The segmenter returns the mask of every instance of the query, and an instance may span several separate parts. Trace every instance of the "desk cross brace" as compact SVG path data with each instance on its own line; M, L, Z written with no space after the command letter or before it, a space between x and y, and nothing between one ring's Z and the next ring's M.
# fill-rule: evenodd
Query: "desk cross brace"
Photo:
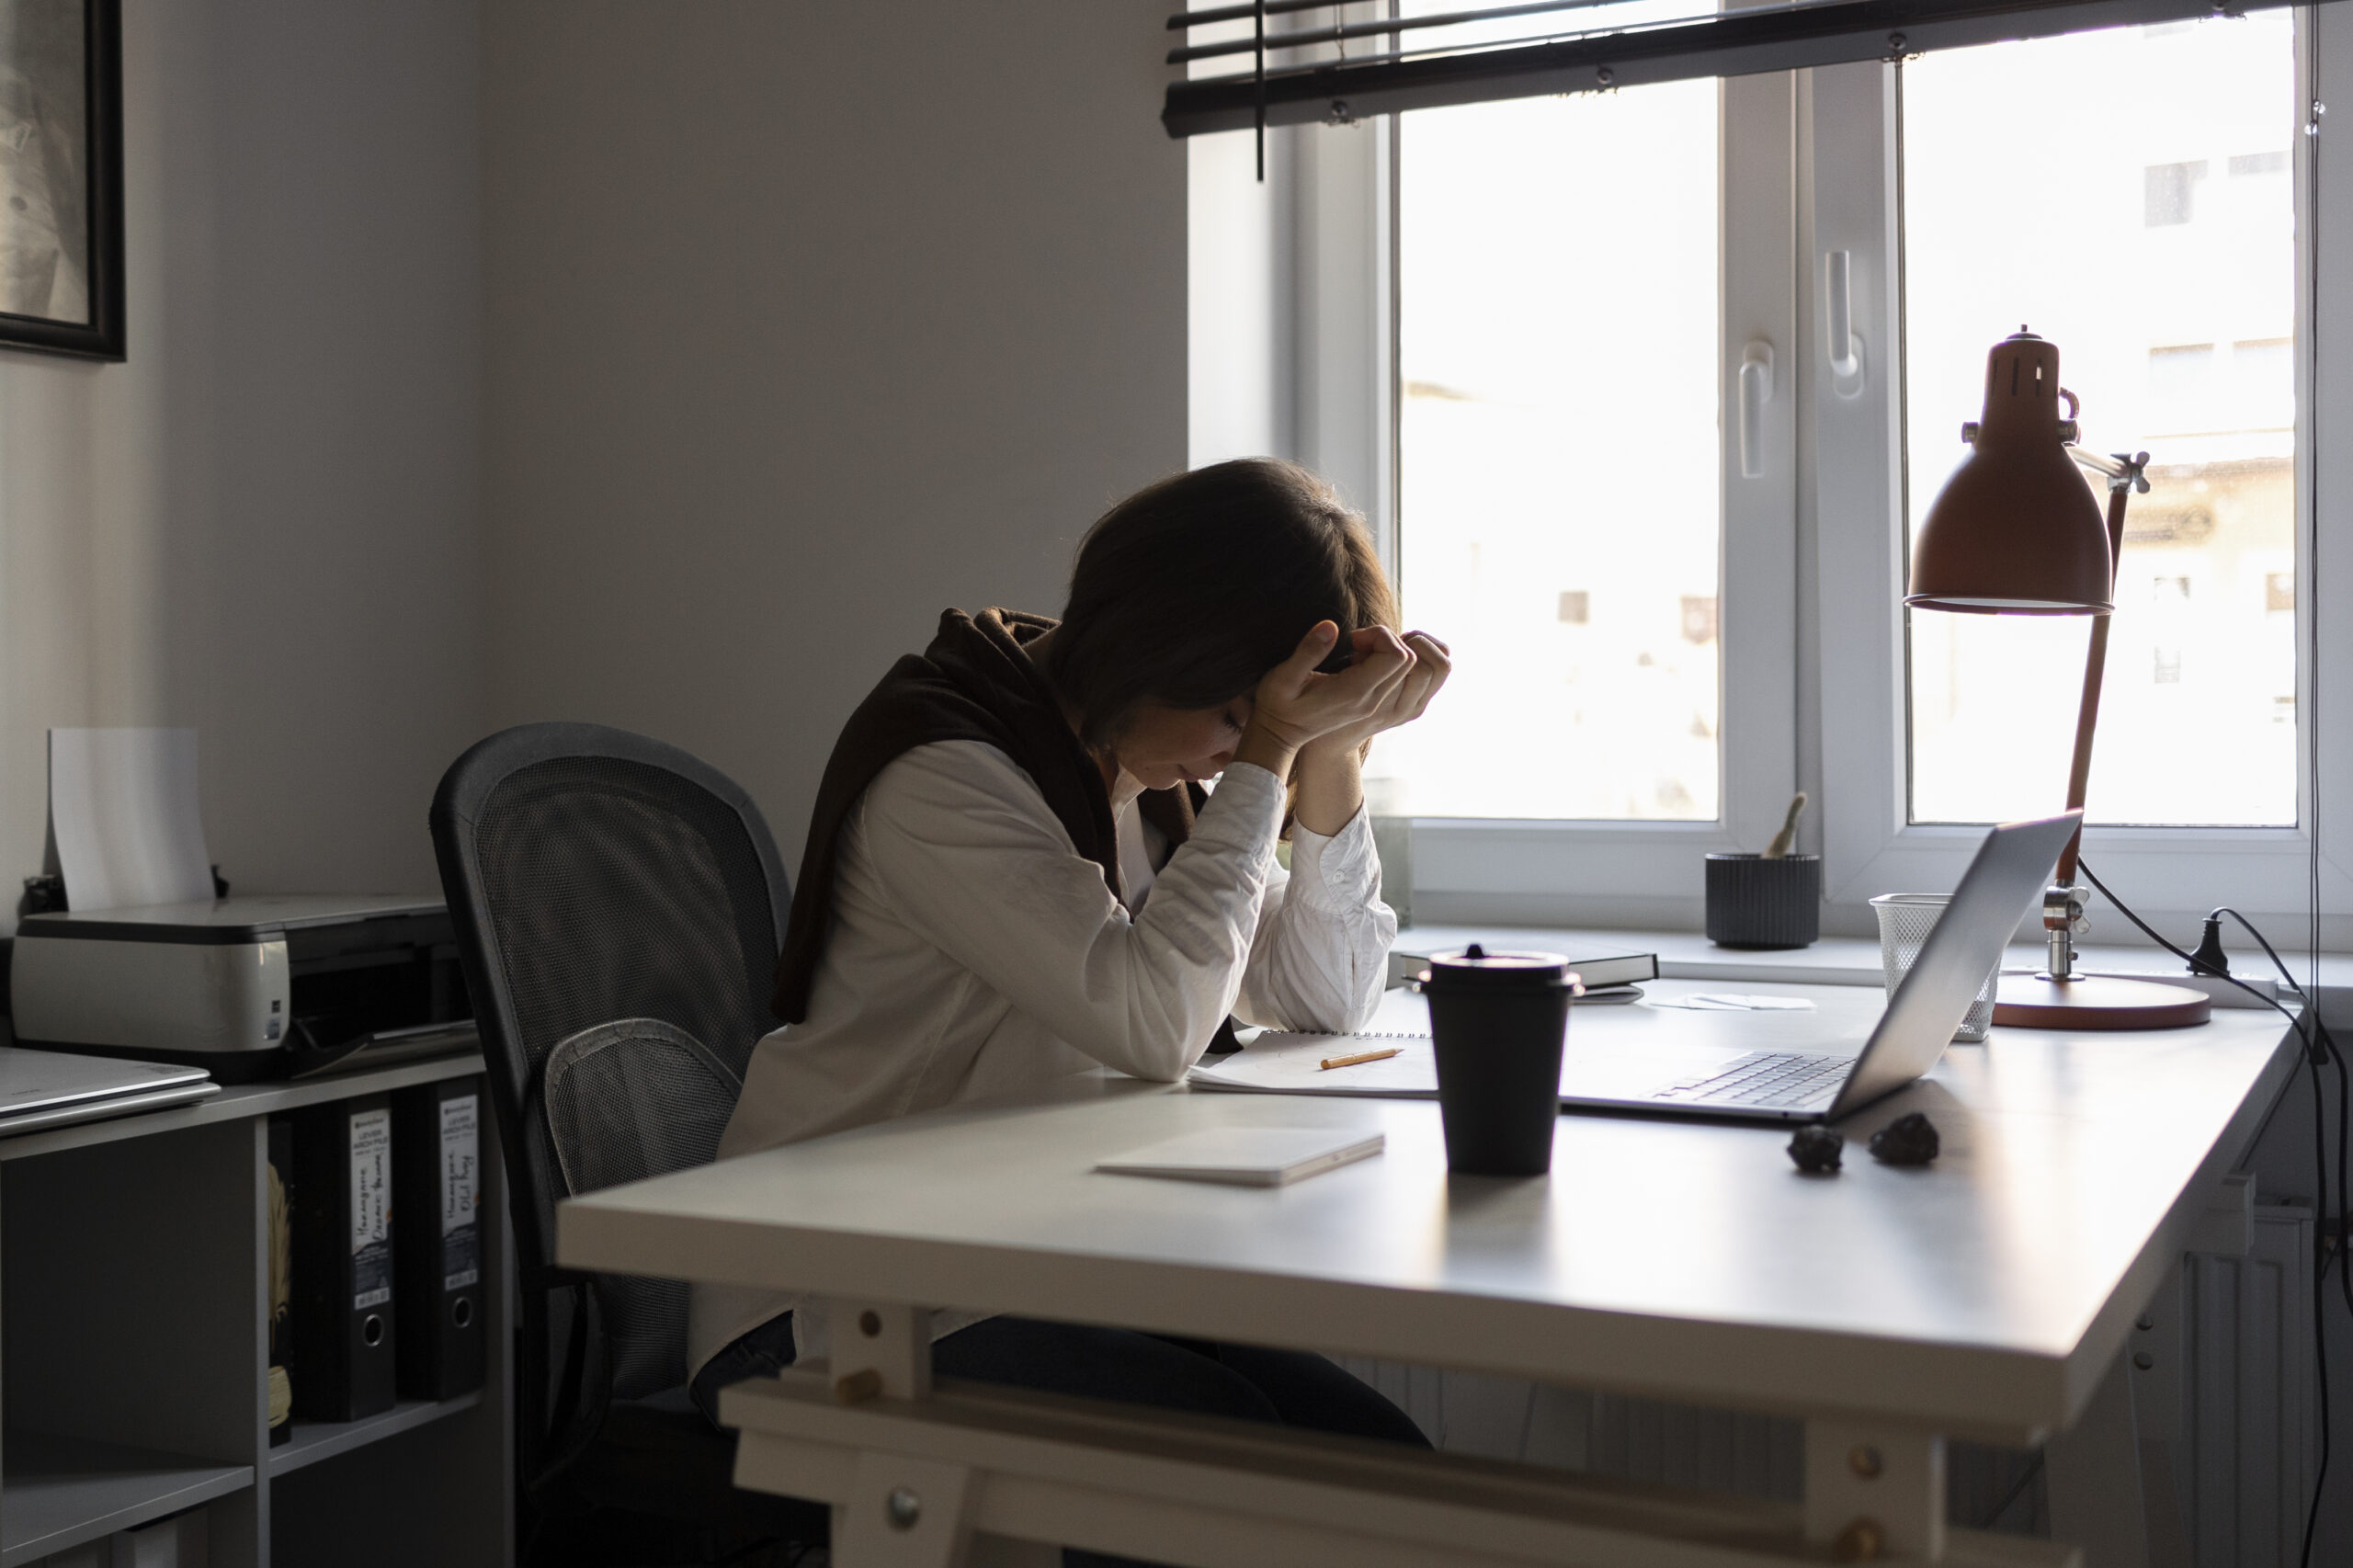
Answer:
M1342 1561L1358 1568L1785 1568L1840 1560L1968 1568L2079 1568L2080 1554L2054 1543L1945 1528L1942 1437L1895 1425L1808 1423L1808 1505L1803 1508L1196 1416L974 1384L931 1385L928 1312L883 1303L833 1302L834 1366L739 1385L722 1396L722 1419L741 1431L735 1481L747 1488L834 1504L834 1561L843 1568L1054 1568L1063 1544L1189 1568L1281 1568Z

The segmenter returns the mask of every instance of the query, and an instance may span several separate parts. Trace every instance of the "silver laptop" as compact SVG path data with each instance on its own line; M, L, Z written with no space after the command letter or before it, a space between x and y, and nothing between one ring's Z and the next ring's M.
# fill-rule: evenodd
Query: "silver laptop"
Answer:
M1938 1060L2027 911L2035 903L2082 813L2073 811L2059 816L1998 825L1988 835L1859 1056L1789 1051L1724 1052L1720 1062L1695 1063L1678 1076L1654 1080L1629 1093L1628 1058L1613 1051L1572 1055L1563 1071L1560 1099L1564 1107L1647 1110L1695 1116L1793 1122L1835 1120L1915 1081Z
M0 1049L0 1138L45 1128L179 1105L221 1092L202 1068L8 1047Z

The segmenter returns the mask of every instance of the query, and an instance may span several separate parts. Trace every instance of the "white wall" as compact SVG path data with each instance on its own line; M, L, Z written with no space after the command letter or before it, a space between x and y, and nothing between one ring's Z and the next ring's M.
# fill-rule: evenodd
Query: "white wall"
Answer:
M688 6L620 0L488 0L484 15L491 687L494 720L591 719L657 735L706 757L750 789L794 864L819 772L842 720L893 658L927 642L940 608L998 603L1056 611L1074 539L1110 501L1186 462L1186 155L1158 126L1165 6L1154 1L881 6L847 0L703 0Z
M423 816L439 770L481 728L483 687L478 543L480 387L479 31L472 0L319 5L289 0L129 0L124 4L129 362L104 366L0 349L0 907L13 906L14 879L41 869L46 803L44 731L51 725L168 723L199 727L205 818L212 854L240 890L428 888L436 884Z

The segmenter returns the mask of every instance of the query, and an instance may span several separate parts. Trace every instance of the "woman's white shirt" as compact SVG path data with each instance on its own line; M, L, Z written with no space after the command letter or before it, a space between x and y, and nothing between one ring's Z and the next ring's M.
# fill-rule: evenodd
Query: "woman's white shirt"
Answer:
M1171 1082L1189 1070L1227 1013L1267 1027L1342 1031L1361 1027L1380 1003L1396 918L1379 900L1379 867L1363 812L1330 838L1294 824L1290 874L1274 861L1285 791L1274 775L1249 764L1231 767L1199 816L1190 840L1172 852L1134 805L1139 787L1124 776L1113 798L1125 907L1110 893L1098 863L1082 857L1030 777L997 747L958 740L907 751L876 777L841 827L832 924L804 1021L768 1034L753 1049L743 1094L719 1147L723 1158L954 1103L1018 1094L1059 1078L1109 1070ZM806 1361L825 1355L825 1324L790 1295L725 1287L696 1287L689 1316L689 1368L777 1313L794 1310L798 1355ZM949 1334L983 1314L943 1311L934 1333Z

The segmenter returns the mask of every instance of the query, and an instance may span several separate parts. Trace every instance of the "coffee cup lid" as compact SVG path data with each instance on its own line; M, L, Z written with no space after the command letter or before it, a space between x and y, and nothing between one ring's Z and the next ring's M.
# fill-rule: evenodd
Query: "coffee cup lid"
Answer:
M1473 942L1460 953L1434 955L1422 978L1425 983L1504 988L1577 984L1577 977L1569 971L1570 960L1562 954L1533 951L1491 951Z

